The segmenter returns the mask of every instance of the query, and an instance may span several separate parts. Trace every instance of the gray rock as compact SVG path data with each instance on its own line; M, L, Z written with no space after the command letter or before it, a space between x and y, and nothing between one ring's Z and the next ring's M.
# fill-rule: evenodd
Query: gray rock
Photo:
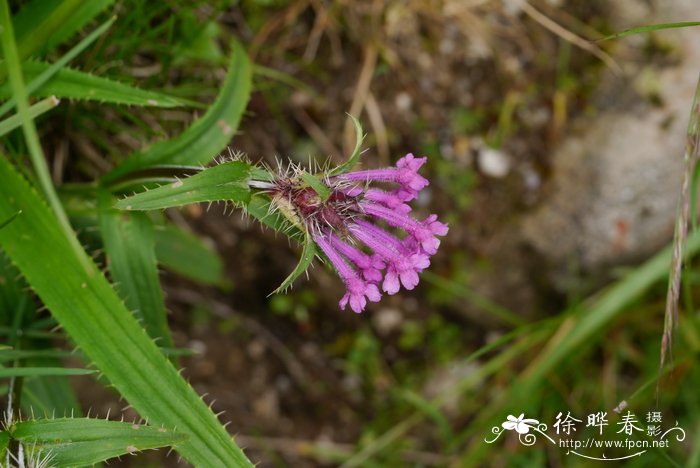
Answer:
M525 239L556 268L563 270L574 266L590 272L612 265L638 260L651 254L671 240L683 168L683 158L690 107L698 78L700 58L700 27L658 32L675 45L679 60L675 64L662 67L625 63L625 77L606 77L597 98L601 110L599 114L578 123L579 131L567 138L554 155L552 177L548 182L546 199L539 208L523 219L522 228ZM644 18L644 2L627 1L616 3L622 18L637 17L635 24L649 24L673 20L680 21L697 8L695 0L661 1L656 15ZM626 19L621 28L633 26Z

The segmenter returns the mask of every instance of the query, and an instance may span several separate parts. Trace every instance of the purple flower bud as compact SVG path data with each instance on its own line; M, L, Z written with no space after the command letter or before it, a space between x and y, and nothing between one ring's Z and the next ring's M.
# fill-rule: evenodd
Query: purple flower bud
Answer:
M368 214L383 220L393 226L403 230L415 238L425 252L431 255L436 253L440 243L432 229L432 224L424 224L405 214L399 213L385 207L372 203L365 202L361 204L362 209ZM448 227L442 223L434 221L439 232L442 232Z
M411 211L411 207L409 205L405 204L403 199L395 193L388 192L380 189L370 188L364 194L364 199L370 200L402 213L407 213Z
M347 264L340 254L334 248L324 235L316 232L313 236L314 240L330 261L346 285L346 293L339 302L340 308L344 310L349 301L352 310L357 313L361 313L366 308L367 299L373 302L378 302L381 298L381 294L375 284L367 282L359 277L353 268Z
M371 256L344 242L335 233L329 232L329 243L359 269L363 278L368 281L376 283L382 280L381 270L385 268L384 262L378 256Z
M399 281L408 290L413 289L419 282L418 273L429 266L429 257L421 252L412 252L408 250L403 242L391 234L372 224L358 219L355 225L349 227L352 234L387 262L387 270L382 287L384 291L391 295L399 291Z
M414 198L420 190L429 184L428 180L418 174L418 170L427 160L427 158L416 158L409 153L398 161L395 168L390 168L360 171L352 172L336 176L339 180L354 181L362 181L391 182L400 184L404 198L411 196L407 201Z

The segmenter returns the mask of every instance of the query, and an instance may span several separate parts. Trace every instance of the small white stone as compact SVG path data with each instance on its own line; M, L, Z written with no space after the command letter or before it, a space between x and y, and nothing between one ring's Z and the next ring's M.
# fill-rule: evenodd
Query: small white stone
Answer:
M397 329L403 321L402 313L398 309L392 308L382 308L372 316L372 320L379 334L384 336Z
M203 341L197 340L192 340L188 343L188 347L196 354L201 355L205 355L207 351L207 345Z
M479 168L485 175L496 178L503 178L509 173L511 165L509 156L500 150L486 147L479 151L478 160Z
M404 92L399 92L395 98L395 104L398 110L403 112L411 110L412 105L412 97L408 93Z

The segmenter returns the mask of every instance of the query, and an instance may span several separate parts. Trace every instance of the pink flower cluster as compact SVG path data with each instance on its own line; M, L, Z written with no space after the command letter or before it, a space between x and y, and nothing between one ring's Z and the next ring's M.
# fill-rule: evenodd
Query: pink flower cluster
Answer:
M439 237L447 234L448 226L438 220L434 214L420 221L410 215L411 208L407 203L417 197L419 192L430 182L417 173L428 158L416 158L409 153L397 162L395 167L346 173L325 180L333 192L325 207L315 211L322 222L311 223L313 238L345 283L346 292L338 304L343 310L349 304L351 309L358 313L364 310L368 301L377 302L381 299L380 284L382 291L390 295L396 294L402 285L407 291L415 288L419 281L419 274L430 265L430 257L436 253L440 243ZM395 185L392 189L369 188L370 181ZM404 232L402 238L378 225L378 221ZM359 240L371 253L364 252L357 244Z

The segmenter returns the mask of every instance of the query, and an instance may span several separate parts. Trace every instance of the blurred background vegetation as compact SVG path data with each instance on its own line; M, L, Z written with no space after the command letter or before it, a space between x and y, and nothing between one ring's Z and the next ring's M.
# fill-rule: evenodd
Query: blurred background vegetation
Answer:
M115 3L116 22L102 38L72 64L76 68L203 103L212 102L223 79L232 40L240 41L255 64L253 93L246 114L229 147L255 161L342 161L352 148L353 136L346 113L360 117L367 132L364 167L384 167L408 152L428 156L429 196L418 201L417 211L436 213L450 223L450 232L417 290L385 298L360 315L337 310L342 284L319 264L287 294L269 296L297 262L299 246L220 206L167 210L163 215L205 243L176 253L183 260L161 274L175 343L196 353L183 359L185 374L200 394L208 394L251 459L265 466L580 466L587 463L542 440L526 448L508 433L492 445L483 441L509 414L530 416L550 425L561 410L585 420L585 414L608 411L612 440L621 417L612 410L624 401L641 421L648 411L663 411L665 425L680 424L688 438L666 450L652 450L627 464L638 466L700 466L700 374L695 363L700 344L700 324L695 306L700 273L691 262L685 272L680 326L674 340L673 360L660 375L659 355L670 252L647 252L588 270L575 263L553 265L520 234L520 221L547 199L555 151L580 119L597 118L601 83L619 71L619 55L646 63L678 63L677 49L661 33L646 35L632 43L590 42L624 27L609 1L583 0L497 1L201 0L152 2L125 0ZM70 183L96 179L129 154L153 142L179 133L198 115L179 109L138 108L67 101L38 121L53 177L70 207ZM101 415L123 410L117 397L88 377L79 377L74 387L84 408ZM5 140L7 154L24 154L22 135L18 131ZM154 465L177 463L173 456L149 455ZM669 212L665 242L670 242L674 212ZM700 249L698 238L691 237L690 252ZM69 213L79 225L80 206ZM158 248L173 246L165 234ZM628 454L606 450L607 456Z

